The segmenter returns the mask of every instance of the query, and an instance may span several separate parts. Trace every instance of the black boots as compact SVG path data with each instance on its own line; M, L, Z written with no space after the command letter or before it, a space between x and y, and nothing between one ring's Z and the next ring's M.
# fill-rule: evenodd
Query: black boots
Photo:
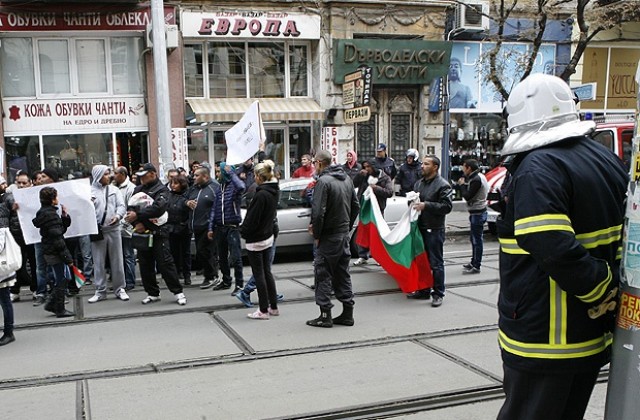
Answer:
M66 310L65 307L65 293L66 285L67 281L66 280L59 283L54 289L54 294L53 298L56 317L61 318L66 317L70 317L75 315L74 313Z
M331 309L321 308L321 312L319 317L315 319L307 321L306 324L310 326L327 328L331 328L333 326L333 322L331 316Z
M353 305L348 305L343 303L343 310L342 314L332 320L334 324L339 325L350 326L354 326L353 311Z
M56 312L54 295L55 294L51 293L45 298L45 301L44 310L49 312L54 313Z
M0 339L0 346L3 346L15 341L15 337L14 337L13 333L4 333Z

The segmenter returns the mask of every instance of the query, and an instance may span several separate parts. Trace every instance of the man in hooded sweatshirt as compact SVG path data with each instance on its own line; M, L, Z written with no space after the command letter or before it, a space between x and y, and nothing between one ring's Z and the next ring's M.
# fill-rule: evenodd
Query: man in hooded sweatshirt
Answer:
M245 184L236 174L234 166L220 162L220 188L210 214L208 237L215 240L217 244L219 263L223 278L221 283L213 287L213 290L229 289L232 285L231 266L234 270L235 286L231 295L235 296L244 286L240 236L240 225L242 221L241 210L241 201L245 188Z
M92 170L92 176L91 193L96 215L96 219L99 228L102 232L102 239L95 239L91 241L91 249L94 265L94 282L96 289L94 296L88 299L88 303L95 303L107 299L107 283L105 266L107 255L109 256L112 284L116 298L128 302L129 297L125 290L126 285L124 271L121 232L121 222L126 212L126 207L120 191L118 187L110 185L111 179L111 171L106 165L95 165Z

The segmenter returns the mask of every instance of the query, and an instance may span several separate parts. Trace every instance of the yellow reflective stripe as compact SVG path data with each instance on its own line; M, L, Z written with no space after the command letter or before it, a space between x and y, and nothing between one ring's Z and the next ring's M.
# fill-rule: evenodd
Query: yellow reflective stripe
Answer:
M513 254L528 255L529 253L517 245L517 241L514 239L509 239L499 238L499 244L500 242L502 252L509 254Z
M588 249L592 249L602 245L607 245L615 242L621 240L622 225L618 225L609 228L603 229L597 231L579 234L576 235L576 239L581 243L581 245Z
M622 258L622 246L619 246L617 249L615 259L617 260L621 260Z
M549 231L565 231L574 233L570 220L567 215L559 214L544 214L542 215L532 216L515 221L514 226L514 233L516 236L525 234Z
M606 278L593 288L591 291L584 295L575 296L584 302L589 303L593 302L601 298L605 293L612 279L612 274L609 266L607 263L607 274Z
M501 348L510 353L523 357L549 359L567 359L591 356L603 352L612 342L613 336L611 333L607 333L601 337L584 342L567 344L531 343L526 343L511 339L500 329L498 338Z
M566 344L567 295L553 279L549 277L550 287L550 302L549 335L549 343L554 344Z

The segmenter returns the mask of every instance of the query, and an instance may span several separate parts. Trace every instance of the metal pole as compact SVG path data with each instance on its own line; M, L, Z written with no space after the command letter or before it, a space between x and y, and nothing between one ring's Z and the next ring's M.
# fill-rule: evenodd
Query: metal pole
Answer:
M170 104L168 86L168 75L166 47L164 11L163 0L151 0L152 35L153 49L154 76L156 107L156 115L158 135L159 156L160 160L159 176L164 179L166 170L173 166L172 159L171 126Z
M637 164L640 160L640 114L636 114L635 136L633 142L633 157L630 172L630 181L627 197L628 203L625 216L624 234L622 244L623 252L618 310L611 352L611 359L604 418L608 420L637 420L640 409L640 400L637 393L640 388L639 362L640 358L640 311L638 304L640 297L640 185L638 178ZM640 84L640 61L635 81ZM640 92L638 92L636 109L640 109Z

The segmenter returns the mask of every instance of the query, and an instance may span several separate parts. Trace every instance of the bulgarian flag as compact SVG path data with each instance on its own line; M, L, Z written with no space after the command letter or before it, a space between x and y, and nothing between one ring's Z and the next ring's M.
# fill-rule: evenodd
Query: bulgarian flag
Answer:
M390 230L382 215L377 199L371 187L368 187L362 197L356 241L358 245L369 249L372 256L396 281L403 292L408 293L433 286L433 279L422 237L417 224L419 213L410 206L394 229Z
M74 265L72 269L74 279L76 284L78 288L81 288L85 283L85 278L81 271Z

